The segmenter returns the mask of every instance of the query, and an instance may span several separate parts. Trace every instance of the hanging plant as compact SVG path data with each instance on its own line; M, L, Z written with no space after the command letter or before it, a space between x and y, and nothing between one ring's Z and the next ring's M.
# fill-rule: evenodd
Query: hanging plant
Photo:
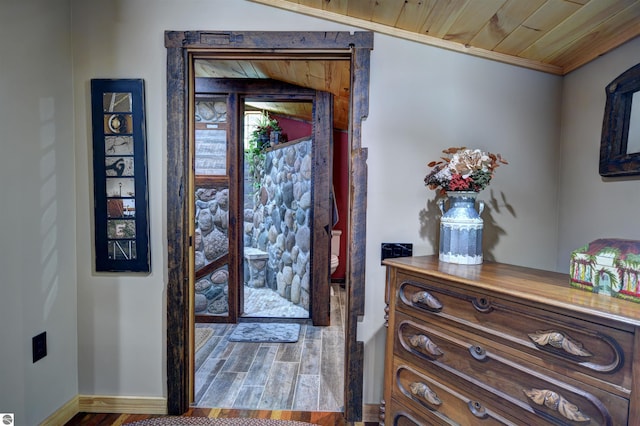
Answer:
M270 136L272 132L282 132L277 120L270 117L267 111L263 111L258 120L256 129L252 132L248 142L248 147L245 151L245 158L249 165L249 172L252 178L255 191L260 190L262 178L264 174L266 154L266 150L269 146Z
M250 141L254 141L256 146L260 149L264 149L268 147L270 138L272 132L281 132L281 128L279 125L277 120L270 117L268 112L264 111L259 117L256 129L252 133Z

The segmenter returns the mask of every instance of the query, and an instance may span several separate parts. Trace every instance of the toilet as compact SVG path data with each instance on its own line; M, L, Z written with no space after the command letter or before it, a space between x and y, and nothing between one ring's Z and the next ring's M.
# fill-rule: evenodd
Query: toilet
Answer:
M330 273L333 274L337 268L339 264L340 241L342 232L341 230L332 230L331 233L332 234L331 241L331 246L330 269Z

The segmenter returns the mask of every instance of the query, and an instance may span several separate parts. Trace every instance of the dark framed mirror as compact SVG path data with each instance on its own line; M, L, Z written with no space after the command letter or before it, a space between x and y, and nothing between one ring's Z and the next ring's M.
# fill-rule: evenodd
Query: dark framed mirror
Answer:
M640 63L622 73L605 88L607 97L604 116L600 153L599 173L602 177L614 177L640 175Z

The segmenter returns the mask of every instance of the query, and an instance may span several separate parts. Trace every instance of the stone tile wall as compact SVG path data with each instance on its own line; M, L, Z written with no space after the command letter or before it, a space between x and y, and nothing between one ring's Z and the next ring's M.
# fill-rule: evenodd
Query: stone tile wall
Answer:
M310 252L312 209L311 185L312 169L312 151L311 138L295 144L275 148L266 153L265 160L264 174L253 196L255 207L245 209L245 247L256 248L268 254L265 275L264 285L278 292L280 296L306 309L309 309L310 261ZM245 270L245 276L249 276L252 271Z

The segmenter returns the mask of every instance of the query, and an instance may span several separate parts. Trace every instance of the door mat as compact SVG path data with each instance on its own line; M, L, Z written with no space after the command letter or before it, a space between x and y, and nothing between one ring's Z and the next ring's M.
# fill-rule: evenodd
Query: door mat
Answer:
M195 352L202 348L209 339L213 334L213 329L208 327L195 327Z
M300 329L300 324L295 323L291 324L287 323L238 323L235 327L231 334L226 339L233 342L249 342L262 343L266 342L277 343L292 343L298 341Z

